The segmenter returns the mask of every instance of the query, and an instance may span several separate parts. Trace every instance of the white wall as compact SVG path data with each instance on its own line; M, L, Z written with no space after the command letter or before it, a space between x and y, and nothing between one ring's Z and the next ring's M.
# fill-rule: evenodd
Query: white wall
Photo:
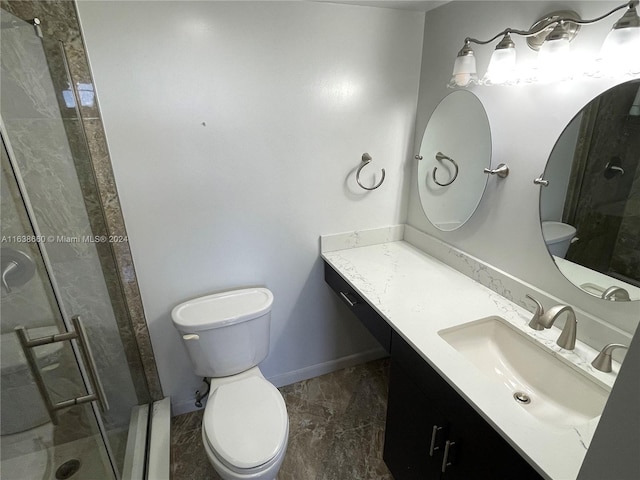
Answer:
M318 235L399 223L405 221L408 176L412 157L424 14L376 8L301 2L106 2L80 1L78 7L108 140L116 179L164 394L173 396L174 412L192 408L193 391L201 386L191 369L187 354L170 320L170 309L181 301L207 293L262 284L274 292L271 354L261 367L265 375L281 382L310 374L315 370L299 370L375 349L377 345L324 285L318 246ZM354 173L365 150L375 159L361 175L364 182L378 181L380 168L386 168L386 180L378 190L368 193L355 185Z
M467 224L454 232L441 232L430 224L421 210L417 192L417 166L413 166L407 223L448 243L510 274L558 297L567 303L602 318L628 332L633 332L640 316L636 302L606 302L586 294L568 282L559 272L547 252L542 236L539 221L539 203L540 187L531 182L544 171L547 159L557 139L574 115L593 98L618 82L608 79L591 79L557 84L510 87L477 87L470 88L481 100L488 114L493 144L492 165L507 163L511 172L506 179L490 178L479 208ZM455 57L467 36L486 40L505 28L528 29L533 22L547 13L570 6L584 18L594 18L620 4L619 2L514 2L498 1L488 2L452 2L426 13L421 80L414 151L418 152L423 131L438 102L451 91L445 86L449 80ZM614 22L620 17L621 13L596 25L585 26L570 46L576 55L594 55ZM493 48L489 46L474 46L479 72L485 72ZM513 35L520 61L530 61L535 57L522 38ZM461 142L466 137L460 132Z

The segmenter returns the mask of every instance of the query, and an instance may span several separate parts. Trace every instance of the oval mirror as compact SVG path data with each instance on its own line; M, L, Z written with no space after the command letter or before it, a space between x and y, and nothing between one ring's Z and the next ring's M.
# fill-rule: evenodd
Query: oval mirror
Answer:
M545 168L544 177L550 184L541 187L540 214L542 232L547 248L559 269L569 281L587 293L611 301L640 300L640 80L633 80L614 87L595 98L576 115L557 140Z
M423 210L429 221L440 230L451 231L460 227L472 216L478 205L483 194L487 181L487 175L483 172L484 168L490 166L491 154L491 136L488 118L480 100L471 92L464 90L457 90L446 96L435 109L425 129L420 149L418 172L418 191Z

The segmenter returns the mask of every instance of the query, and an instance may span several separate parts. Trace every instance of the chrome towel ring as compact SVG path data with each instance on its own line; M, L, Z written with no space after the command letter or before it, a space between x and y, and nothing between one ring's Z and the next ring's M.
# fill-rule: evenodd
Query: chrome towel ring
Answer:
M441 152L437 152L435 157L437 161L449 160L453 165L455 169L454 175L448 182L444 183L440 183L436 178L436 171L438 167L434 167L432 174L433 181L440 186L446 186L450 185L455 181L457 177L459 172L459 168L456 162L451 158L445 155Z
M385 170L383 167L381 171L382 172L382 176L380 180L377 184L372 187L367 187L363 185L360 181L360 173L362 169L372 161L372 156L365 152L362 156L362 163L358 168L356 172L356 181L360 187L366 190L374 190L378 188L383 182L385 178Z

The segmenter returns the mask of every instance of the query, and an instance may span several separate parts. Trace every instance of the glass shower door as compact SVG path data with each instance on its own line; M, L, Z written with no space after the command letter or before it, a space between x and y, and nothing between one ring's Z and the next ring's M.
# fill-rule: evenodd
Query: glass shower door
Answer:
M68 340L32 348L37 365L31 369L21 347L15 327L25 326L30 339L47 337L66 332L63 316L50 282L36 236L22 201L3 140L1 155L1 215L0 234L2 239L1 262L2 271L1 360L1 437L0 447L1 455L0 474L3 478L17 480L72 478L115 479L107 449L91 404L87 402L57 411L54 425L34 377L40 375L52 403L56 404L88 394L76 358L77 351ZM72 477L81 471L81 476Z

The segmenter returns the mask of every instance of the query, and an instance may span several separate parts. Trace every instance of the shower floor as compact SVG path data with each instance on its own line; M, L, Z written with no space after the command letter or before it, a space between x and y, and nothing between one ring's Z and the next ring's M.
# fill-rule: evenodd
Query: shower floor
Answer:
M111 467L99 435L90 436L53 446L53 425L49 423L27 431L2 437L2 458L0 466L0 477L7 480L56 480L56 472L61 465L71 460L79 460L79 469L73 475L61 478L68 478L72 480L89 479L93 480L112 479ZM115 431L108 434L110 443L116 457L121 458L118 453L126 447L127 431Z

